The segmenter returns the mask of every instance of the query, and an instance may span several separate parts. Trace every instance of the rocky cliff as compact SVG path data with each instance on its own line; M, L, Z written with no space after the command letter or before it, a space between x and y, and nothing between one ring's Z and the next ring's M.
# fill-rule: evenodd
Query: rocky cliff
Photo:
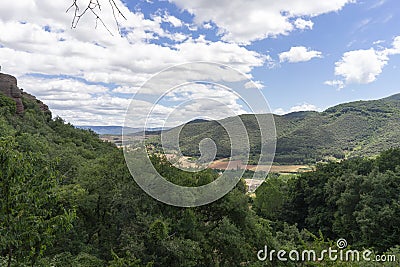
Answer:
M0 73L0 93L1 93L13 99L16 103L16 110L17 114L23 114L25 109L23 103L23 99L28 99L34 101L43 112L50 113L48 106L33 96L25 92L23 92L23 90L18 88L17 83L17 79L13 76L6 74Z
M17 86L17 79L14 77L10 75L0 73L0 92L9 97L13 99L16 103L16 110L18 114L20 114L24 112L24 107L22 101L22 92Z

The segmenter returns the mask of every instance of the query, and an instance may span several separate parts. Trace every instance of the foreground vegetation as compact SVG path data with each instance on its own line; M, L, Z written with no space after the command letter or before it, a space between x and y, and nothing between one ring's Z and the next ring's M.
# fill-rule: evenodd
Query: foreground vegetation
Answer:
M286 225L296 225L298 229L307 229L317 235L321 232L325 238L333 240L344 238L355 248L372 248L376 251L383 252L392 247L400 245L400 219L398 215L400 211L400 149L391 149L382 153L375 160L356 158L338 163L320 164L315 171L302 174L298 176L292 176L287 179L274 175L270 176L256 191L257 196L254 202L254 208L258 215L271 221L276 229L284 229Z
M324 262L280 262L275 258L271 261L259 261L256 253L266 246L275 249L314 249L318 251L334 245L334 241L339 237L346 238L353 248L369 248L378 253L390 252L400 258L399 239L399 223L400 155L400 150L389 150L374 160L357 159L320 166L316 171L295 176L271 176L256 192L256 198L247 196L245 186L242 181L226 196L209 205L193 208L177 208L160 203L143 192L133 180L125 164L122 151L111 144L100 141L94 132L74 128L59 118L52 119L51 114L42 112L32 100L24 99L25 112L21 115L15 115L15 102L0 95L0 266L242 266L347 266L368 266L368 263ZM176 183L204 184L216 178L214 171L207 171L197 174L183 172L173 167L161 157L153 157L152 160L158 171ZM391 266L398 266L399 262L393 262Z

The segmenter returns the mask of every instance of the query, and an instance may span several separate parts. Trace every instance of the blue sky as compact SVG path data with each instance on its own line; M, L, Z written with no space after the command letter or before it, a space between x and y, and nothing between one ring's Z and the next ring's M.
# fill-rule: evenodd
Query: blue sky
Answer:
M95 28L95 17L87 13L75 28L71 30L72 12L65 12L72 1L21 0L10 3L0 2L0 62L4 72L18 76L20 87L35 95L49 105L53 113L76 125L121 125L124 120L125 112L135 93L139 94L137 103L138 125L143 124L144 115L139 113L155 103L146 102L146 97L141 97L140 86L157 72L180 63L195 61L211 61L230 66L240 71L255 81L269 103L271 111L279 114L301 110L321 110L339 103L365 99L376 99L399 93L400 41L400 5L394 0L377 0L361 1L343 0L321 1L297 0L267 1L216 0L115 1L127 19L117 17L123 36L119 35L108 1L102 2L102 10L96 10L103 20L108 30L99 23ZM223 98L223 106L238 113L247 111L236 96L222 94L197 85L179 92L187 97L208 97L212 100ZM217 107L208 116L201 110L202 104L196 112L182 112L188 116L176 117L176 125L200 114L210 118L217 118L227 113ZM164 101L156 107L160 114L172 114L175 102ZM154 120L154 127L166 120L161 118ZM80 0L81 10L88 1ZM176 81L165 81L166 87ZM206 76L212 80L212 72Z

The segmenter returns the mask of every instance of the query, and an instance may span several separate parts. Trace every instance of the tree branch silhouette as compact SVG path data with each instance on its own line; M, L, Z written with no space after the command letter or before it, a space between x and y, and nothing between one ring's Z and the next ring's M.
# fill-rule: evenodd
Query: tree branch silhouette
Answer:
M72 0L72 4L66 11L67 13L72 11L74 15L71 24L71 28L76 28L80 21L80 19L88 13L91 13L95 17L96 23L95 28L97 28L99 21L112 36L114 36L103 20L100 15L102 11L102 5L100 4L100 0L90 0L85 8L81 10L78 4L79 0ZM127 20L125 16L115 2L115 0L107 0L112 10L112 13L118 29L118 30L121 35L120 26L117 16L120 16L126 20Z

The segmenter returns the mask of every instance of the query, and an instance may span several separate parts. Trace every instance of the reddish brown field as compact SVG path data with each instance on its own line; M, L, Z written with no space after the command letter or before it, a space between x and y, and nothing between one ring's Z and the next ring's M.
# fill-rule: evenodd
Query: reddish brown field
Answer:
M217 160L211 163L209 167L209 168L214 169L220 169L224 170L227 169L229 162L229 160L225 161L225 159L221 159L223 160ZM231 161L230 164L230 168L228 169L237 169L238 167L241 169L245 168L247 166L242 164L242 161L238 160L234 161Z
M266 165L245 165L239 160L235 160L237 161L232 161L230 164L229 169L246 169L254 171L266 171L270 170L270 172L277 173L293 173L302 172L310 170L310 167L305 165L274 165L270 167ZM211 163L209 167L213 169L219 169L223 170L227 169L229 161L230 160L224 159L220 159L222 160L213 161L215 162Z

